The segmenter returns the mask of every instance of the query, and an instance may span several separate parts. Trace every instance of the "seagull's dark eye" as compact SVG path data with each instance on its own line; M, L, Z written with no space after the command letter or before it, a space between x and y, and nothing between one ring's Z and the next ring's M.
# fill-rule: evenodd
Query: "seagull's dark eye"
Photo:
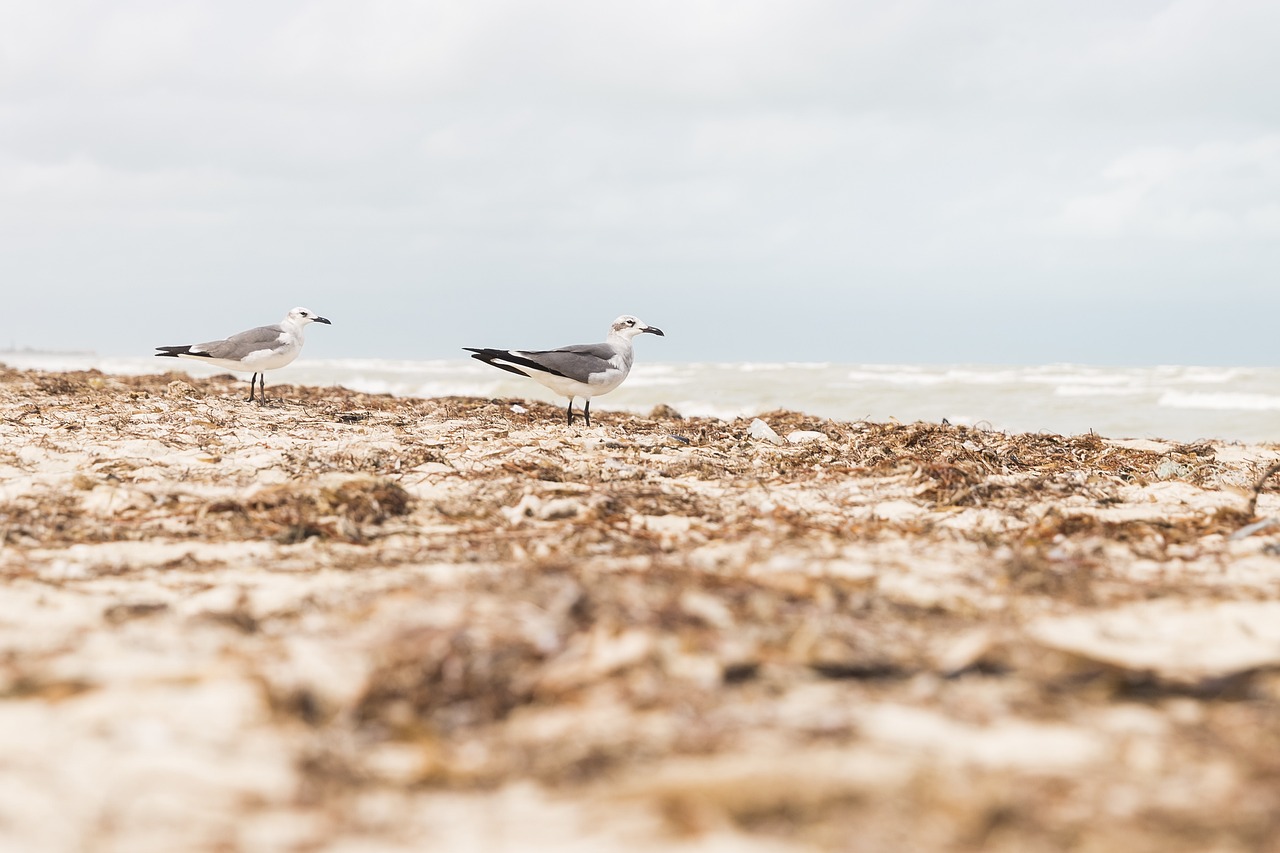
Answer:
M633 326L635 325L635 321L633 320L628 320L627 323L628 326Z

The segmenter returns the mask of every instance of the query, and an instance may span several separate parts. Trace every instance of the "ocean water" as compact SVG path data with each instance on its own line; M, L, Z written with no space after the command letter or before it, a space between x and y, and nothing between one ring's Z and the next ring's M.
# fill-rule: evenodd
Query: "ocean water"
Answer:
M1164 438L1187 442L1206 439L1261 443L1280 442L1280 368L1171 366L1107 367L1064 364L1023 366L796 363L655 363L641 360L623 387L593 402L593 413L617 409L645 413L658 404L667 404L683 414L732 419L783 408L839 420L948 421L1003 431L1075 434L1091 431L1112 438ZM369 359L309 359L305 358L268 376L268 383L338 385L363 392L425 397L452 395L527 398L560 403L542 386L465 358L420 361ZM97 369L114 374L149 374L175 370L202 377L224 372L184 360L29 352L0 352L0 362L15 367L61 370Z

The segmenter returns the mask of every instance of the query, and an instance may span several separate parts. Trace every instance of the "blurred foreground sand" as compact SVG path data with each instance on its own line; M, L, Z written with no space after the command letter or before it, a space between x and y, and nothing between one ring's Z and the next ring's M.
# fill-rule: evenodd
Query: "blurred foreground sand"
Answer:
M268 387L286 401L264 408L244 403L244 381L0 371L0 851L317 851L1280 850L1280 527L1230 538L1251 522L1280 514L1280 475L1249 500L1280 447L1109 440L1095 436L1012 435L930 424L839 423L781 411L762 416L782 443L752 436L750 423L598 412L594 428L566 427L556 406L471 399L402 399L321 388Z

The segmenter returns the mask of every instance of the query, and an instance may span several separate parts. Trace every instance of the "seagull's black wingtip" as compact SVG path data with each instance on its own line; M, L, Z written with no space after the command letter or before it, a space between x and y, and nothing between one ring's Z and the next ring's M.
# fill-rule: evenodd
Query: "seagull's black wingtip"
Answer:
M527 360L506 351L489 348L471 348L463 347L464 350L473 353L471 357L502 370L521 376L530 377L529 373L514 365L519 364L546 372L543 368Z

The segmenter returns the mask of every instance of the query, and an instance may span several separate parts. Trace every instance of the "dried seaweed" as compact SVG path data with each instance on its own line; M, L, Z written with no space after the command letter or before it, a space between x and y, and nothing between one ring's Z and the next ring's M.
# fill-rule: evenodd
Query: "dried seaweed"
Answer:
M361 542L371 536L367 527L382 525L391 518L407 515L412 508L412 499L402 487L392 482L374 479L346 480L335 487L310 487L287 483L255 490L248 498L223 500L208 505L204 511L210 514L232 514L237 520L234 525L239 535L248 538L271 538L285 542L297 542L310 537Z

